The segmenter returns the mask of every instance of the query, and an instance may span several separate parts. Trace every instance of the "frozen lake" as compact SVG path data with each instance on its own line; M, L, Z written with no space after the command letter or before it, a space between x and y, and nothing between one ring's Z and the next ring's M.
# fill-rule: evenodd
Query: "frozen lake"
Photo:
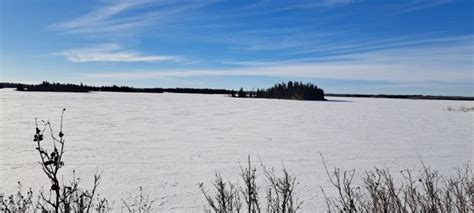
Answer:
M224 178L237 182L240 164L244 163L250 153L257 166L259 160L269 167L280 169L283 165L298 178L297 196L304 200L303 210L307 212L325 208L323 197L320 192L320 187L329 188L319 154L323 153L330 168L336 166L349 169L370 169L375 166L392 170L396 177L402 168L419 169L421 159L428 165L445 174L453 174L453 167L472 162L473 150L474 113L446 111L446 107L474 106L474 102L456 101L344 98L327 97L333 101L323 102L230 98L220 95L118 93L29 93L2 89L0 93L1 102L0 135L0 193L8 194L15 192L17 181L21 181L25 187L49 184L38 163L39 157L33 141L34 127L34 118L50 119L55 127L59 127L60 109L66 108L64 127L66 146L64 174L65 180L70 179L73 168L78 173L86 187L90 187L92 175L98 170L104 172L99 194L115 201L115 210L120 208L120 199L138 191L138 186L143 186L146 193L156 200L154 210L181 212L202 212L205 201L198 187L198 183L203 182L210 188L215 172L220 172ZM364 174L360 170L356 176Z

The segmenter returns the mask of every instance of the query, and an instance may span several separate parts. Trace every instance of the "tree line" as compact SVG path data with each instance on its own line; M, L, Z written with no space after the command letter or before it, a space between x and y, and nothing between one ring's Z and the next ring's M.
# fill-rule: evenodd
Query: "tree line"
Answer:
M311 83L293 82L275 84L274 86L266 89L257 89L257 91L245 91L242 87L239 91L222 89L196 88L137 88L126 86L119 86L115 85L111 86L90 86L85 84L57 83L45 81L38 85L3 83L0 86L11 87L16 87L17 91L62 92L130 92L153 93L161 93L165 92L174 93L210 94L221 94L228 95L232 97L247 98L263 98L282 99L305 100L324 100L324 91Z
M343 97L366 98L383 98L406 99L446 100L453 100L474 101L474 97L466 96L452 96L430 95L403 95L381 94L346 94L324 93L324 91L311 83L292 82L276 84L272 87L267 89L245 90L242 88L239 90L215 89L203 88L137 88L126 86L91 86L83 84L55 83L45 81L40 84L34 85L19 83L0 82L0 89L5 88L15 88L19 91L40 91L63 92L89 92L93 91L114 92L133 92L156 93L161 93L165 92L174 93L210 94L221 94L228 95L232 97L249 98L265 98L284 99L307 100L324 100L324 96Z
M67 83L62 84L60 83L52 83L45 81L41 82L43 83L37 85L17 84L16 86L16 90L19 91L41 91L62 92L89 92L91 88L88 86L81 83L80 85L73 84Z
M326 94L326 96L341 97L365 98L381 98L402 99L416 99L437 100L451 100L474 101L474 97L460 96L450 96L430 95L401 95L381 94Z
M130 92L153 93L161 93L165 92L176 93L184 93L207 94L232 94L233 91L229 90L221 89L197 88L137 88L126 86L119 86L115 85L109 86L90 86L85 84L55 83L51 83L47 81L44 81L40 84L35 85L21 84L17 84L5 83L6 86L15 88L19 91L39 91L44 92L48 91L53 92L90 92L94 91L96 92L100 91L105 92Z

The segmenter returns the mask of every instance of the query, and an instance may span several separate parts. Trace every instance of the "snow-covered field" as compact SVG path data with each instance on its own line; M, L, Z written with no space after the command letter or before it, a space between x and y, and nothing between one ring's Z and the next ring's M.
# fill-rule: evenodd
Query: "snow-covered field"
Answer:
M320 186L332 190L325 175L319 152L324 155L329 166L336 166L348 169L359 169L358 176L363 174L362 170L375 166L391 169L396 177L400 169L407 168L420 169L420 160L444 174L453 174L453 167L472 162L473 150L474 112L451 112L444 109L449 106L457 108L461 106L472 107L474 102L427 100L340 98L328 97L332 101L324 102L229 98L221 95L115 93L38 93L18 92L3 88L0 92L1 103L0 134L0 193L15 193L17 181L21 181L25 187L43 185L49 185L38 164L39 157L33 141L34 127L34 118L49 119L58 128L61 109L66 108L64 127L66 146L64 180L70 179L73 168L83 180L84 186L90 186L92 175L97 171L103 171L103 178L100 188L100 195L116 201L115 208L120 210L121 200L138 191L138 186L143 186L145 192L157 201L154 209L158 211L191 212L201 212L205 203L197 184L203 182L209 188L216 172L220 172L224 178L237 182L240 164L244 164L249 153L257 166L260 160L267 166L279 169L283 166L296 176L298 181L297 194L304 201L303 212L314 212L325 208Z

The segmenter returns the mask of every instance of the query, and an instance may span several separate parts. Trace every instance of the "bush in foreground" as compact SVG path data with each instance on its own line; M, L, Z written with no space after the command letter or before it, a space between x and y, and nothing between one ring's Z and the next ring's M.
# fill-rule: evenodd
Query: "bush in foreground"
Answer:
M474 187L471 168L469 164L462 168L458 168L456 175L449 177L442 177L438 172L427 167L422 162L423 168L415 177L410 169L400 171L400 179L396 182L389 170L376 168L366 172L362 177L362 185L353 184L355 170L344 171L338 168L329 171L323 157L323 164L332 186L329 190L337 196L328 196L324 189L320 189L324 195L327 207L327 212L454 212L465 213L474 211ZM249 212L290 213L297 212L303 203L296 198L296 179L284 168L282 176L275 176L273 170L269 171L262 165L264 171L263 175L266 180L266 197L258 196L261 186L257 186L256 181L257 177L256 168L251 166L249 157L248 167L241 169L241 179L244 183L242 187L237 183L225 182L218 174L214 184L214 190L212 194L203 189L203 184L199 185L207 201L206 212L226 213L237 212ZM243 208L241 200L245 200Z
M17 193L6 197L0 196L0 212L14 213L33 212L76 212L80 213L93 212L103 213L112 211L112 207L107 199L99 197L97 193L97 189L100 183L101 174L95 174L92 189L87 189L83 188L80 183L80 178L76 177L74 171L72 180L68 182L59 179L60 175L60 171L64 164L62 160L64 152L65 142L63 128L63 117L65 109L63 109L61 116L61 121L59 131L55 133L49 121L42 121L42 125L38 125L37 119L36 122L35 134L33 140L36 144L36 148L41 159L40 164L45 175L49 180L51 185L42 189L35 198L31 187L27 192L23 192L21 183L18 181L19 189ZM154 201L143 195L141 187L140 194L133 200L129 201L123 200L122 211L137 212L151 212ZM48 141L45 140L48 134L52 140Z
M375 168L374 170L368 171L362 176L363 184L359 186L352 183L355 174L355 170L347 171L342 171L337 168L330 173L323 159L324 167L331 183L338 195L337 197L329 197L325 195L328 212L456 212L465 213L474 211L474 187L471 168L469 164L462 168L457 168L457 172L455 176L451 177L442 177L438 172L427 167L422 163L423 168L415 177L412 171L407 169L400 171L401 177L401 183L396 183L391 173L386 169Z
M240 177L244 184L242 187L238 183L224 182L220 174L216 174L216 179L213 185L215 190L211 193L204 188L204 184L200 183L200 188L207 202L205 210L207 212L228 213L243 212L255 213L265 211L279 213L290 213L295 212L301 207L302 202L298 200L295 194L296 178L289 174L287 170L283 168L281 176L278 176L273 169L269 170L262 166L264 171L264 175L268 184L265 190L265 198L260 198L259 193L260 187L257 186L256 179L257 177L256 168L251 165L250 156L248 157L248 167L241 168ZM261 207L263 199L265 202L265 208ZM244 199L244 207L242 201Z

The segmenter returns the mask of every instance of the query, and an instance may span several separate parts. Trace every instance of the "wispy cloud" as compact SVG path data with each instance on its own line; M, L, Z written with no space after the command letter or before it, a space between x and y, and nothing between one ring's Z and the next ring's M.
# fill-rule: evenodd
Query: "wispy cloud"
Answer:
M396 12L397 14L411 12L419 10L431 8L439 6L445 4L453 2L455 0L415 0L407 4L403 4L400 6L400 10Z
M316 31L312 32L307 26L290 26L286 27L278 26L262 26L245 28L245 26L237 27L226 28L226 30L211 28L203 32L198 32L189 37L179 37L179 35L174 36L175 39L178 38L182 40L192 40L197 42L201 42L213 44L223 44L233 50L249 52L270 51L292 51L305 49L315 45L322 40L330 37L336 34L342 34L341 31L322 32ZM169 37L173 37L173 35L169 35Z
M131 17L122 17L120 21L116 20L112 20L113 17L128 10L141 6L152 3L154 2L150 0L142 1L144 0L138 0L136 1L120 1L112 4L106 5L86 14L76 18L58 23L52 25L53 28L61 30L72 33L88 32L97 31L103 31L104 27L108 30L118 29L130 27L141 24L145 21L142 19L134 19Z
M308 9L324 9L342 6L350 4L357 2L357 0L326 0L314 1L302 0L292 1L290 5L286 2L282 1L262 0L250 5L245 6L244 9L256 9L261 10L265 10L262 12L278 12L291 10Z
M472 35L448 36L449 37L437 35L426 34L424 35L415 35L400 37L377 39L362 41L355 40L348 43L324 45L319 45L315 47L303 48L296 51L288 52L289 55L320 54L327 55L325 56L344 55L354 53L369 52L388 49L409 48L420 46L428 46L453 45L462 43L463 44L469 44L474 39Z
M83 48L77 49L71 49L51 54L53 55L64 56L68 60L74 62L80 63L87 62L178 62L183 60L179 57L174 56L154 55L145 55L137 51L125 50L120 47L120 45L111 43L107 44L98 45L94 47Z
M258 76L292 78L319 78L343 80L363 80L397 82L422 82L467 83L474 83L472 72L473 63L472 58L474 48L470 40L465 39L464 42L434 46L420 46L372 51L373 52L355 53L329 58L325 61L296 61L254 61L247 64L243 63L241 67L222 69L167 69L151 71L119 72L106 72L87 75L88 77L114 79L141 79L174 77L179 78L201 76Z
M69 33L130 33L130 30L148 26L158 21L171 21L170 17L188 10L202 7L212 2L210 1L184 1L180 0L174 1L146 0L120 0L109 4L101 6L94 10L82 16L54 24L50 27Z

